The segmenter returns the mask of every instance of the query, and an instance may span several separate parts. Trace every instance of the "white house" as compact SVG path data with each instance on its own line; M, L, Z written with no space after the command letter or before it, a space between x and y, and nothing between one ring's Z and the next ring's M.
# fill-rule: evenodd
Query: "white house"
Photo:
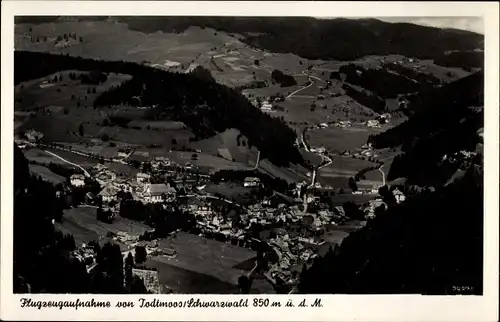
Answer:
M264 110L272 110L272 103L271 105L268 101L264 101L263 103L262 101L261 109Z
M255 177L248 177L244 179L243 187L254 187L259 186L261 182L259 178Z
M401 203L401 202L405 201L405 196L397 187L394 191L393 189L393 194L395 198L397 203Z
M81 187L85 185L85 179L84 175L80 174L74 174L70 177L70 181L71 185L77 187Z

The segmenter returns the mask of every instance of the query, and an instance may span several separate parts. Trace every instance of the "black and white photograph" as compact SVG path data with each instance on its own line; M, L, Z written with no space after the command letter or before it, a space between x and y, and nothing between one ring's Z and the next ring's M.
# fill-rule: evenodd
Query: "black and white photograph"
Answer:
M13 91L13 138L3 144L13 145L12 258L12 294L177 295L364 295L483 296L485 292L485 158L490 157L485 146L485 77L487 73L484 18L468 16L420 17L337 16L333 11L331 16L145 15L20 15L14 16Z
M156 293L239 294L342 293L482 294L483 248L483 90L484 36L473 31L385 21L374 18L328 19L281 17L124 17L27 16L15 18L14 291L24 293Z

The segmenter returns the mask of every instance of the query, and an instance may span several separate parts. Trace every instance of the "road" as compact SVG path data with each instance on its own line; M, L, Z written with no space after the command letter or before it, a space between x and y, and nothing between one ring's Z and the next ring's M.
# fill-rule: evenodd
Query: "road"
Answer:
M253 170L257 170L259 166L260 158L260 150L258 150L257 154L257 158L256 163L253 169Z
M314 82L310 76L307 76L310 83L309 85L305 86L304 86L293 92L286 97L285 98L285 99L289 99L290 98L297 93L303 90L308 88L314 84Z
M316 152L312 152L320 156L322 161L320 165L315 167L313 170L311 178L311 182L308 186L307 189L314 187L316 182L317 172L323 168L330 165L333 161L330 157L322 153ZM301 142L307 152L311 152L311 150L305 139L305 137L306 131L311 127L307 127L302 131L301 136ZM304 206L303 213L306 214L307 212L308 205L307 200L307 194L304 194L303 201L303 208ZM327 162L325 164L325 160L326 158Z
M71 162L56 154L46 150L43 151L61 160L82 170L84 174L86 177L90 177L90 174L81 166L72 162Z
M382 186L385 186L386 185L385 174L382 170L382 169L384 165L383 163L378 170L382 175L382 182L383 182Z

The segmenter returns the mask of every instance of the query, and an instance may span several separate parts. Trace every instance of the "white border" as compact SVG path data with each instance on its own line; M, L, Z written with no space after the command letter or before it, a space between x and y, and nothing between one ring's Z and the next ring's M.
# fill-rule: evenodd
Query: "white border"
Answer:
M499 193L498 150L499 119L498 110L499 32L498 3L464 2L302 2L260 2L208 2L138 1L141 3L109 1L2 1L1 24L2 28L1 81L2 86L1 133L2 142L1 193L1 276L0 317L6 320L115 320L206 320L215 321L230 320L261 321L278 320L301 321L309 320L334 321L493 321L498 320L498 199ZM72 309L20 309L18 296L12 294L12 208L13 90L13 15L225 15L258 16L372 17L401 16L484 17L486 50L485 77L486 108L485 127L485 235L484 296L471 297L465 296L346 296L330 295L321 297L324 307L320 309L264 309L215 309L80 309L76 312ZM86 299L93 298L97 300L114 299L119 297L98 295L92 296L32 295L31 299ZM201 295L203 299L241 298L236 295L225 296ZM162 296L162 299L189 299L194 295L177 295L173 296ZM285 296L267 296L271 300L278 298L284 301ZM128 295L128 299L139 298ZM295 299L304 297L293 295Z

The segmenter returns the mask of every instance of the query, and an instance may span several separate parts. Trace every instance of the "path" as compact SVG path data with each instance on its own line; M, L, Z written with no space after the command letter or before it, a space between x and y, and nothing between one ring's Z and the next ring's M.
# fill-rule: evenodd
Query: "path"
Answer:
M381 172L382 176L382 182L383 182L382 186L385 186L386 185L385 174L382 170L382 169L384 165L381 165L379 169L378 167L378 171Z
M260 150L258 150L257 154L257 158L256 163L253 169L253 170L257 170L259 166L260 158Z
M295 94L299 92L308 88L314 84L314 82L311 77L307 76L310 83L309 85L305 86L304 86L293 92L286 97L285 98L285 99L289 99L290 98Z
M333 161L330 157L322 153L314 152L316 154L320 156L322 161L320 165L314 168L312 173L311 182L308 186L307 189L314 187L316 182L317 172L323 168L330 165ZM306 131L311 127L305 127L301 134L301 141L304 148L307 152L311 152L310 148L306 142L305 137ZM303 208L304 206L303 213L306 214L307 212L308 205L307 200L307 194L308 193L304 194L303 203ZM326 158L327 162L325 164L325 160Z
M250 279L252 278L254 273L256 270L258 266L258 262L256 259L255 264L251 271L247 274L247 278Z
M72 162L71 162L56 154L46 150L43 151L61 160L82 170L86 177L90 177L90 174L81 166Z

